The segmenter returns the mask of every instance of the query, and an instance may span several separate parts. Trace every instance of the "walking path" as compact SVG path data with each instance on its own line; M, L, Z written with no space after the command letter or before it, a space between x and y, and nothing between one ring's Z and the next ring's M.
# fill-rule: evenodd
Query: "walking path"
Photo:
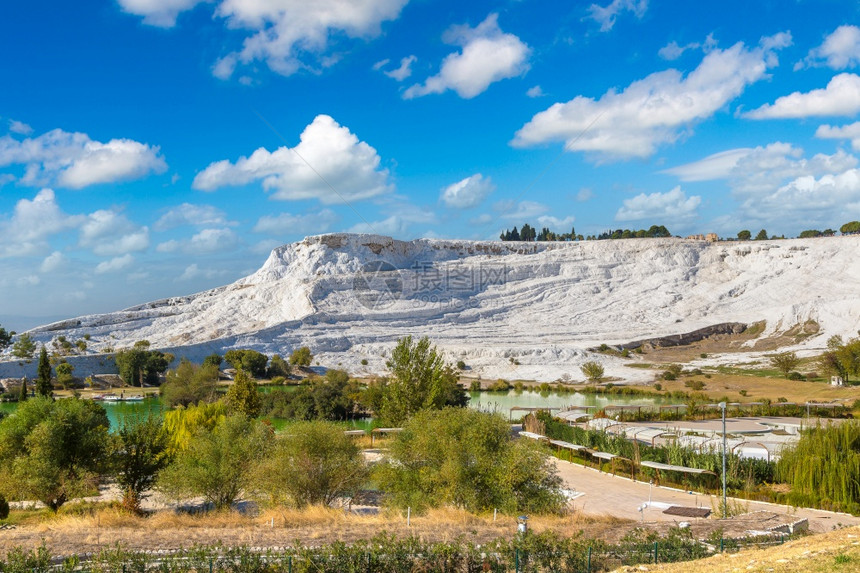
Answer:
M646 482L635 482L629 479L553 458L567 488L583 494L571 502L573 508L589 514L608 515L626 519L652 521L681 521L685 518L663 514L666 504L693 507L707 507L718 513L719 499L714 496L681 491L671 488L650 485ZM860 518L845 514L812 509L798 508L768 503L729 498L729 507L736 503L749 511L767 511L787 516L791 522L803 518L809 519L809 529L813 532L822 532L843 526L860 525ZM649 502L649 495L654 504L640 512L639 507Z

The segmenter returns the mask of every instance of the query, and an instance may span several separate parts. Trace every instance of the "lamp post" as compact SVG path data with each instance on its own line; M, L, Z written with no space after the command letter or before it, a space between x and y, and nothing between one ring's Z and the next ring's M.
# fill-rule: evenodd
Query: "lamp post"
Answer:
M727 516L727 507L726 484L726 451L727 447L726 430L726 409L727 405L726 402L720 402L719 406L722 412L722 430L723 436L722 459L722 481L723 503L723 507L722 516L724 520Z

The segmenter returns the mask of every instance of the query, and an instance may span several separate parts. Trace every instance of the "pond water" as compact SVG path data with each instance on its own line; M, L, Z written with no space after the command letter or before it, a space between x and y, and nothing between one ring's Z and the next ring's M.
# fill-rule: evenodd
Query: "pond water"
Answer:
M646 407L655 407L663 405L682 404L684 400L662 397L612 394L546 393L525 390L521 392L512 390L504 392L470 392L469 407L478 410L499 413L516 421L528 412L522 411L510 411L514 407L558 409L573 406L591 406L600 408L610 405L638 405ZM159 397L150 397L141 402L122 402L118 403L102 402L108 415L112 427L116 428L124 417L131 415L143 415L163 412L164 408ZM361 419L342 423L345 427L368 430L372 427L372 419ZM269 420L278 431L290 424L290 420L274 418ZM0 403L0 412L11 413L17 408L17 403Z

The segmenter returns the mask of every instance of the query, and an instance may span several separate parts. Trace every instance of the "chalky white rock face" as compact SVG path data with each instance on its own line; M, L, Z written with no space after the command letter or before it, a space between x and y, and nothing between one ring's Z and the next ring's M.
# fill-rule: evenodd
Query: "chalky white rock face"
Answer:
M429 336L452 362L462 360L484 378L555 380L565 374L580 380L580 364L594 358L604 363L608 374L631 381L652 375L623 367L623 361L589 353L587 347L686 332L719 323L768 321L766 334L812 319L820 324L822 333L804 341L799 350L823 347L829 335L856 336L860 323L860 236L796 240L711 243L674 239L641 239L563 243L480 242L420 239L408 243L377 235L334 234L313 237L275 249L259 271L228 286L193 295L162 300L107 314L86 316L34 329L31 335L43 342L62 334L73 341L89 333L91 350L127 347L140 340L192 359L233 348L253 348L269 354L286 354L298 346L309 345L321 364L361 373L384 373L385 357L400 336Z

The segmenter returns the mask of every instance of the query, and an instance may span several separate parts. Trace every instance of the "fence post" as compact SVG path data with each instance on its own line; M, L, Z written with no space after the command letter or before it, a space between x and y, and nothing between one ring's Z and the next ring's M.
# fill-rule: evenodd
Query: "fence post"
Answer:
M656 540L654 543L654 564L657 564L658 562L658 543Z
M590 546L588 547L587 558L587 573L591 573L591 565L592 551L592 547Z
M289 555L288 558L288 573L292 573L292 555Z
M211 557L209 560L209 573L213 573L213 560Z
M520 572L519 563L519 549L515 547L515 572L518 573Z

